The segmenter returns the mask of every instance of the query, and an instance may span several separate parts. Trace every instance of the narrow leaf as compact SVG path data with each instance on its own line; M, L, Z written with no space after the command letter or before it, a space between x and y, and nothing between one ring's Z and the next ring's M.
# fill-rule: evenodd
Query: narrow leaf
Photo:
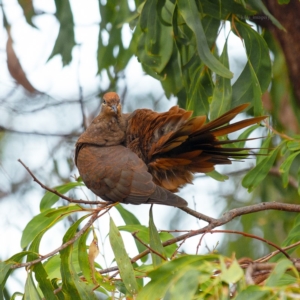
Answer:
M125 249L124 243L119 231L111 217L110 220L110 228L109 237L111 246L114 253L117 264L119 268L120 274L121 277L128 292L133 295L136 294L138 289L136 280L134 275L134 271L130 260Z
M152 205L149 212L149 241L151 249L152 249L159 253L164 257L166 257L165 251L163 246L162 245L159 235L153 220ZM156 254L152 252L151 253L152 259L154 267L155 267L161 264L162 262L162 258Z
M70 205L54 209L49 209L34 217L26 226L23 232L21 242L21 248L27 247L30 242L43 230L51 228L55 224L60 221L64 218L69 214L79 211L83 211L81 207L77 205Z
M190 27L194 34L196 39L197 49L199 55L202 61L213 71L217 74L226 78L232 78L233 74L222 64L213 56L209 48L205 34L199 15L195 0L178 0L178 8L181 13L183 18L188 26Z
M23 299L26 300L40 300L41 298L38 293L37 289L33 281L32 276L32 272L28 273L27 279L25 285L25 290Z
M229 110L232 98L232 88L230 79L217 75L216 78L215 88L214 89L212 99L210 106L210 120L213 120L220 116ZM223 51L221 55L220 60L223 64L223 65L229 69L229 62L227 50L227 39L226 42L224 46Z
M64 249L60 251L61 261L62 288L62 292L66 295L72 295L72 299L97 299L93 291L93 286L92 286L80 281L79 277L74 268L72 260L73 244L71 244ZM66 233L63 238L63 243L67 242L73 238L81 222L90 215L85 215L78 220L70 227Z
M273 287L277 287L279 282L287 270L288 269L292 267L293 267L293 263L290 260L284 259L280 261L279 261L274 269L271 273L266 282L266 286Z
M288 187L287 186L289 182L289 171L292 164L294 160L300 153L300 151L298 151L288 156L285 160L281 165L279 169L279 170L283 175L282 174L283 185L284 187Z
M250 171L245 176L242 181L242 185L250 192L266 177L269 171L273 165L277 156L281 146L280 145L269 153L271 154L259 163Z
M59 200L59 196L48 191L47 191L43 197L40 203L40 211L42 212L49 208L53 205ZM63 185L55 187L53 189L62 194L64 194L68 192L70 190L76 187L81 186L85 186L80 182L70 182Z
M62 1L58 0L55 0L56 12L55 14L60 24L59 32L53 49L48 60L49 60L56 55L60 54L62 58L63 67L64 66L70 63L72 59L72 52L73 48L76 44L75 41L73 16L69 0Z

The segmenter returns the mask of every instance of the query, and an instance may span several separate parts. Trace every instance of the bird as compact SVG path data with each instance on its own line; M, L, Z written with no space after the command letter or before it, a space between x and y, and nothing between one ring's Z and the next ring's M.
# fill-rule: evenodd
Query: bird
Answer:
M106 201L136 204L148 203L153 204L160 204L178 207L187 207L187 202L174 193L187 184L192 182L195 173L206 173L214 170L215 165L230 164L234 159L247 157L250 148L242 148L228 147L228 145L242 140L223 140L219 138L243 128L258 123L267 117L266 116L256 117L229 124L234 117L247 108L249 104L242 104L232 109L216 119L206 123L206 116L200 116L192 117L193 112L174 106L169 111L160 113L147 109L138 109L131 113L127 114L122 113L120 99L117 93L109 92L104 95L100 113L86 130L79 138L76 144L75 161L83 181L89 189Z
M99 115L94 119L83 134L81 134L76 144L75 155L75 162L82 180L89 189L104 200L111 202L118 202L128 204L140 204L144 203L153 204L160 204L177 207L183 207L187 206L187 202L182 198L175 194L154 183L152 175L148 172L146 164L131 150L125 146L127 118L127 115L121 113L120 97L115 93L111 92L104 95Z
M192 182L195 173L207 173L213 171L216 165L230 164L237 158L245 158L249 156L249 152L253 148L245 148L227 147L231 144L250 139L238 140L223 139L229 134L254 124L259 123L267 117L265 116L254 117L231 124L228 123L249 106L247 102L230 110L214 120L206 123L206 116L197 116L192 118L193 111L187 111L177 106L173 106L169 111L160 113L147 109L137 109L127 117L126 134L125 146L138 155L148 167L148 172L152 174L154 183L172 192L178 192L180 188Z

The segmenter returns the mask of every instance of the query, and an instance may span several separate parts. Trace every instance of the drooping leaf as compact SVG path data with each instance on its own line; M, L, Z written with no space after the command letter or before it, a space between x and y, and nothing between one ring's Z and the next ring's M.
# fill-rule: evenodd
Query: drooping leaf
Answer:
M13 266L20 263L24 256L26 256L32 252L28 251L24 251L14 255L8 259L4 261L0 261L0 285L4 286L6 281L8 277L13 271L14 269L10 268Z
M32 19L36 14L34 8L32 0L18 0L18 2L22 9L27 23L33 27L35 28L37 27L33 24Z
M22 298L25 300L41 300L41 298L33 281L32 276L32 272L29 272L27 278L25 285L24 297Z
M164 257L166 257L165 251L161 241L157 230L153 220L152 205L149 212L149 241L151 249L155 250L156 252L160 254ZM162 262L163 261L162 258L155 253L151 252L152 260L154 267L159 266Z
M59 196L58 196L55 194L48 191L47 191L43 197L40 203L40 211L42 212L51 207L59 200ZM62 194L64 194L68 192L70 190L76 187L85 185L80 182L69 182L65 184L53 188L53 189Z
M194 0L178 0L178 7L186 23L192 30L195 36L197 48L198 53L202 61L213 71L217 74L226 78L232 78L233 76L231 72L212 55L208 46L207 41L199 15L198 10L196 4Z
M262 36L250 27L249 25L239 21L235 21L234 26L236 35L243 39L246 48L246 52L248 60L242 72L232 87L232 95L233 99L232 106L236 106L242 103L253 102L257 97L256 93L258 90L257 81L258 81L261 93L265 92L269 85L271 80L271 62L268 47ZM257 80L253 81L257 76Z
M73 16L69 0L62 1L58 0L55 0L56 12L55 14L60 24L59 32L53 49L48 60L54 57L55 55L60 54L62 58L63 67L68 64L72 61L72 52L73 48L76 44L75 42L74 29L74 25Z
M279 145L277 148L271 151L269 156L266 157L261 161L250 171L245 176L242 181L242 185L250 192L266 177L269 171L273 165L280 149Z
M38 263L33 266L33 270L35 273L35 277L37 281L45 299L53 300L57 300L59 299L54 293L55 288L52 284L46 271L42 263Z
M138 232L137 236L143 240L144 242L146 239L146 235L148 239L148 229L144 226L140 225L140 223L136 216L126 209L120 204L114 207L116 208L122 217L126 225L127 226L119 226L119 230L123 230L132 233L138 231ZM136 245L139 252L140 253L146 249L146 247L140 243L140 242L135 239L134 240ZM141 261L144 262L147 260L147 256L141 257Z
M190 271L199 269L198 274L205 274L207 271L207 275L210 276L214 266L213 265L209 266L206 262L217 259L217 255L204 255L200 256L194 255L186 255L188 256L183 256L168 262L164 263L154 270L148 273L148 276L152 279L139 293L136 300L145 300L160 299L164 297L168 290L172 288L174 285L180 278L185 276L186 272ZM191 271L190 275L194 272Z
M280 260L276 265L274 269L271 273L266 282L266 286L275 287L277 287L280 281L287 270L288 269L293 267L293 263L290 260L286 259L282 259L284 260Z
M289 171L292 164L295 159L300 153L300 151L298 151L288 156L285 160L281 165L279 169L280 173L282 173L283 186L286 187L287 187L289 180Z
M211 102L210 105L210 120L214 120L215 119L226 112L230 109L230 105L232 98L232 88L230 79L217 75L216 77L216 81ZM229 69L229 62L227 48L227 42L226 40L220 59L221 63L227 68Z
M261 289L262 288L256 285L251 285L247 287L243 290L237 295L236 300L244 300L248 299L255 300L261 300L270 299L271 293L270 291Z
M89 284L81 281L78 275L75 270L72 260L73 244L71 243L70 245L60 251L61 263L62 287L62 291L64 295L70 296L74 299L97 299L93 291L93 285L89 285ZM90 215L85 215L79 219L70 227L66 233L63 238L63 242L64 244L71 240L75 235L79 225Z
M280 29L285 31L284 27L283 27L277 19L269 12L267 8L264 4L263 1L259 0L249 0L249 3L253 8L258 10L259 11L263 12L263 14L267 16L276 27ZM281 2L289 3L289 0L285 0Z
M11 76L12 76L17 83L17 84L21 85L24 89L30 93L34 94L39 92L31 83L27 77L27 76L23 68L15 51L11 34L11 29L7 28L8 39L7 40L6 46L7 62L7 66Z
M83 211L81 207L77 205L72 205L68 206L62 207L47 210L34 217L26 226L23 232L21 242L21 247L23 248L27 247L30 242L42 231L50 228L69 214L80 211Z
M234 14L242 16L248 16L252 15L256 13L254 10L251 10L246 7L241 3L239 3L235 1L222 1L206 0L202 0L198 2L200 7L204 14L210 15L212 17L219 19L227 20L230 14Z
M115 256L115 259L119 268L120 275L126 288L129 293L133 295L137 293L138 289L137 283L135 277L133 268L130 260L126 252L123 240L118 229L112 219L110 217L110 228L109 237L111 246Z
M228 284L232 284L237 282L243 277L244 273L237 261L235 260L230 264L229 268L227 268L223 257L220 256L221 276L221 280L227 283Z

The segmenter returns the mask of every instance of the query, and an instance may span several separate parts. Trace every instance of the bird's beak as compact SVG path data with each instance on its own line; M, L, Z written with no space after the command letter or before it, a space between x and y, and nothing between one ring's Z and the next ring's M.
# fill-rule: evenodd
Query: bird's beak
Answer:
M112 105L111 107L114 112L117 113L117 106L116 105Z

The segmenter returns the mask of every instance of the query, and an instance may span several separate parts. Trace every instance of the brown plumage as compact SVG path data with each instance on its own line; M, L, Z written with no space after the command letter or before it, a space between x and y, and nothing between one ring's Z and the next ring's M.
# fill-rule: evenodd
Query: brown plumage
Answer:
M96 117L88 128L79 138L76 144L75 161L81 176L87 187L104 200L115 202L132 203L130 204L153 203L182 207L188 205L185 200L154 183L145 163L134 153L123 145L125 138L126 117L121 115L121 107L118 95L114 93L108 93L104 95L104 101L102 105L100 114Z
M248 106L247 104L240 105L205 125L206 117L202 116L191 118L192 112L174 106L168 112L158 113L148 109L139 109L130 114L121 114L121 107L119 97L116 93L111 92L104 95L104 101L100 113L78 140L76 146L75 161L84 182L95 194L108 201L137 204L146 203L155 203L181 207L187 205L186 201L170 192L175 192L184 185L192 182L193 174L199 172L204 173L212 171L217 164L230 164L233 158L247 158L246 148L223 147L226 145L237 141L229 140L219 141L218 137L223 136L253 124L258 123L266 117L258 117L245 120L232 124L228 124L234 117Z
M265 116L248 119L232 124L228 124L235 116L246 108L249 104L242 104L205 125L206 116L198 116L191 119L192 111L187 111L176 106L172 107L169 111L162 113L158 113L148 109L138 109L129 116L126 132L126 146L139 156L148 166L148 170L152 175L155 183L173 192L177 192L179 188L192 181L194 173L206 173L214 170L214 166L220 164L231 164L232 158L244 158L248 156L247 150L252 150L247 148L221 147L239 141L237 140L225 140L221 141L217 138L228 134L257 123L266 118Z

